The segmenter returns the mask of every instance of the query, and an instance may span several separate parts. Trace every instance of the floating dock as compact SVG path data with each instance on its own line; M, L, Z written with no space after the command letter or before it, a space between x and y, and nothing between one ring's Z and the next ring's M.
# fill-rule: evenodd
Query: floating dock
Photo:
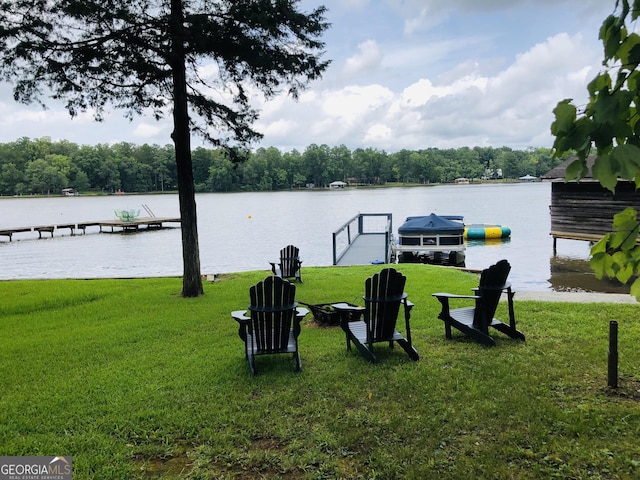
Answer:
M142 217L134 220L127 221L117 220L106 220L87 222L54 224L38 225L14 228L0 229L0 237L8 237L11 242L13 239L13 235L17 233L30 232L38 232L38 238L42 238L43 233L49 233L53 238L54 232L60 230L69 230L71 235L75 235L78 230L85 234L88 227L98 227L100 232L104 232L107 228L112 233L117 231L124 232L136 231L141 228L150 229L158 229L163 228L166 223L180 223L180 217Z
M393 251L392 217L390 213L362 213L355 216L333 233L333 265L358 265L391 263Z

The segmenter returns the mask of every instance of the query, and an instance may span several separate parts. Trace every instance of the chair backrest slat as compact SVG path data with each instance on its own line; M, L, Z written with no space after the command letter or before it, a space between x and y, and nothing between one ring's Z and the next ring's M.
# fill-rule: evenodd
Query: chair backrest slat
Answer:
M295 301L295 286L279 277L271 276L250 288L250 302L249 309L251 316L250 330L255 340L257 348L264 352L274 352L286 348L289 340L289 335L295 310L297 305Z
M502 292L505 287L506 283L511 267L507 260L502 260L482 271L477 294L480 298L476 302L473 324L482 331L486 332L495 314Z
M406 277L396 270L392 268L386 268L366 280L365 285L365 317L368 329L368 340L373 342L388 339L392 337L396 327L397 318L403 296Z
M280 251L280 264L281 272L282 276L286 278L290 277L294 277L296 273L299 266L299 248L292 245L288 245Z

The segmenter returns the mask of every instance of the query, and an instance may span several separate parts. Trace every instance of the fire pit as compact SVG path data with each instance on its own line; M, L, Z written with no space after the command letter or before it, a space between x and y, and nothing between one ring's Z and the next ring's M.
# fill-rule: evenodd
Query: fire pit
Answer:
M328 326L335 326L339 325L343 319L349 322L361 320L361 312L357 311L356 312L340 311L334 308L331 304L339 303L343 303L353 307L357 307L355 305L345 302L336 302L320 304L309 304L302 302L298 302L310 308L316 322L316 323Z

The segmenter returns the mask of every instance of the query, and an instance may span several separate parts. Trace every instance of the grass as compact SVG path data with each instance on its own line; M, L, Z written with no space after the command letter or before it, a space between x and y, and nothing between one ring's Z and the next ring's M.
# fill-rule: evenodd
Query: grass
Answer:
M181 279L8 281L0 283L0 447L1 455L73 455L74 479L242 479L247 478L344 479L630 479L640 477L640 328L637 305L545 303L515 300L519 327L528 337L524 344L495 332L498 345L491 350L454 333L454 340L446 340L437 302L430 294L438 290L465 293L478 282L474 275L449 269L409 264L399 267L408 277L406 291L416 305L412 313L412 335L422 359L412 363L400 348L378 347L379 364L368 364L355 351L347 352L341 329L317 327L309 314L299 341L304 371L295 374L290 356L264 356L257 359L258 376L250 377L236 325L228 313L248 305L248 287L267 276L266 271L224 275L205 285L205 296L193 299L180 298ZM311 304L338 301L359 302L365 278L381 268L373 267L305 268L297 299ZM620 388L607 388L608 325L611 318L619 321ZM498 318L506 318L506 305L499 306Z

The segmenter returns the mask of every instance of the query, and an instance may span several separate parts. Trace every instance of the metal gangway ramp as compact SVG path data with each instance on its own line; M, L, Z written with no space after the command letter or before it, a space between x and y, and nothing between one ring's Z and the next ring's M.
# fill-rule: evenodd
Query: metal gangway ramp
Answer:
M390 263L393 252L392 213L360 213L352 218L333 233L333 265L362 265L384 263Z

